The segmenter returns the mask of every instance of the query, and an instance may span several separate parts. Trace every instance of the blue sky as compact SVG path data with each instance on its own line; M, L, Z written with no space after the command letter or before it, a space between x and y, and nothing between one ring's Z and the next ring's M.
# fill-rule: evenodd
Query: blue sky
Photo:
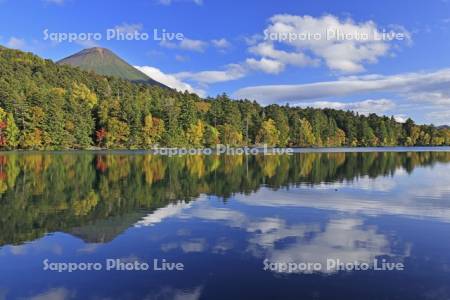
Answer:
M272 103L356 110L361 113L374 112L380 114L395 115L399 121L410 116L419 123L450 124L450 0L374 1L340 0L291 1L261 0L234 1L218 0L136 0L127 2L116 0L0 0L0 44L33 52L43 57L58 60L87 47L98 46L109 48L148 75L177 89L187 89L203 96L213 96L225 92L234 97L254 99L265 105ZM121 33L148 33L148 40L106 40L108 29ZM75 33L79 39L71 42L45 39L44 29L49 33ZM154 40L154 29L160 38L162 31L182 34L184 39L161 42ZM384 31L393 32L404 39L375 39ZM81 33L101 33L101 39L82 40ZM340 39L328 36L330 32L345 33L349 35ZM317 39L305 38L306 34L317 34ZM369 34L359 40L355 39L358 34ZM287 34L292 34L291 39L286 39Z

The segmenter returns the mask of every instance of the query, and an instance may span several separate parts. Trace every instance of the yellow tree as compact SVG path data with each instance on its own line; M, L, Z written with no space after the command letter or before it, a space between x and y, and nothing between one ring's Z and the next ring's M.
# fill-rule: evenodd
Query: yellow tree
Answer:
M299 132L297 144L298 146L303 147L312 146L316 144L315 136L313 132L312 127L309 121L303 118L299 121Z
M155 118L150 114L145 117L144 121L144 125L142 130L143 132L143 146L146 147L151 147L153 146L161 140L161 138L165 131L164 121L158 118Z
M262 123L261 127L256 138L256 143L259 144L265 144L269 146L275 146L279 144L279 139L280 133L277 129L275 125L275 123L272 119L268 119Z
M97 96L94 92L93 92L85 85L81 83L80 84L74 83L73 82L72 89L72 94L74 98L82 102L85 102L88 106L91 109L96 106L98 101Z
M107 133L107 140L106 144L108 148L115 148L113 147L123 148L128 140L130 132L128 124L124 122L119 120L118 118L113 117L108 120Z
M226 125L222 125L218 126L219 132L220 132L221 142L222 144L232 146L237 146L242 145L243 137L243 135L231 125L229 124L224 124Z
M187 140L190 146L195 147L201 147L203 143L203 139L205 131L205 124L200 120L198 120L196 124L191 124L186 133Z

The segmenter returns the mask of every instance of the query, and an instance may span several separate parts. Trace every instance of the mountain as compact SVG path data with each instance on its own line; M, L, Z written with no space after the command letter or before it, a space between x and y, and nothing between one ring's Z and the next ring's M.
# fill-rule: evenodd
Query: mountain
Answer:
M57 62L57 64L64 65L69 65L81 68L81 69L94 72L101 75L111 76L120 78L135 82L147 83L151 85L155 85L167 87L161 83L156 81L129 64L110 50L105 48L95 47L93 48L85 49Z

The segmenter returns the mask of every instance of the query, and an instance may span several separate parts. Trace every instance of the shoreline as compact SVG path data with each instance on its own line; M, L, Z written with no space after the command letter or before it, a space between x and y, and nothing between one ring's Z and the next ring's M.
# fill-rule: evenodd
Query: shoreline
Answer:
M398 153L403 152L450 152L450 146L412 146L408 147L404 146L380 146L376 147L325 147L321 148L281 147L229 147L230 153L220 153L214 148L165 148L143 149L76 149L54 150L27 150L23 149L7 150L0 151L0 154L11 154L15 153L22 154L45 153L57 154L84 153L109 154L144 154L164 156L187 155L254 155L259 154L282 155L288 155L298 153L350 153L373 152L394 152ZM252 153L231 153L237 149L247 149ZM205 149L211 149L211 153L205 153ZM188 153L193 150L199 153ZM158 152L168 151L164 154ZM264 151L270 151L268 154Z

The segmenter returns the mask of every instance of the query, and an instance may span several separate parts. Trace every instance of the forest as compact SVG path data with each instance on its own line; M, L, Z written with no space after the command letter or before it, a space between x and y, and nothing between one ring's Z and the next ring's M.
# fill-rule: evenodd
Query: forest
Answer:
M220 144L232 146L253 146L264 145L280 147L319 147L416 146L433 146L450 145L450 129L427 125L418 125L410 118L404 123L396 122L393 117L371 114L366 116L349 111L293 107L276 105L262 106L252 99L232 100L225 94L212 98L201 99L198 95L186 92L182 93L167 88L140 83L135 83L112 77L102 76L73 67L60 65L32 54L0 47L0 148L5 150L20 149L52 150L69 149L146 149L158 147L203 148Z

